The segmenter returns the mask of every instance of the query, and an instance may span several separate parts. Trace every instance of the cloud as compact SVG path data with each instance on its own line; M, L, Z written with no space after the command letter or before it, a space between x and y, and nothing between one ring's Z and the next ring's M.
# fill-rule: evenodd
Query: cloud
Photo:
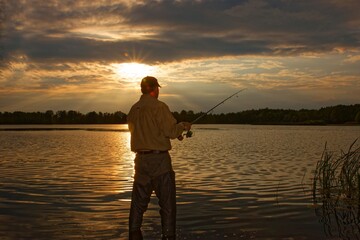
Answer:
M355 63L360 61L360 55L351 55L346 59L343 61L346 63Z
M248 1L144 1L136 4L123 1L55 1L33 1L7 0L5 4L6 17L4 46L6 56L11 56L14 52L21 51L35 61L128 61L124 56L137 57L148 63L166 62L213 57L248 55L295 55L314 52L327 52L337 47L357 48L360 39L357 27L360 17L357 13L360 8L360 4L356 0L338 1L264 1L260 0Z

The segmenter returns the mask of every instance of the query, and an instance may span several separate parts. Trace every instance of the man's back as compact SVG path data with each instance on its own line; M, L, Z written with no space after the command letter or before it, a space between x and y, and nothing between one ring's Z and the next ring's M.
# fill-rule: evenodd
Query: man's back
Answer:
M149 95L143 94L139 101L133 105L128 115L128 123L131 134L131 150L135 152L141 150L158 150L163 151L171 149L170 139L173 139L179 136L183 132L183 127L176 124L176 120L172 115L167 105L164 103Z

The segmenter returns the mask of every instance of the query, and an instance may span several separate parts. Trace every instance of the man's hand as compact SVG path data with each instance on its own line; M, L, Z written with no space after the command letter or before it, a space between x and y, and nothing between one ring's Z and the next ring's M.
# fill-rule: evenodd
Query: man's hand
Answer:
M184 126L184 131L188 131L192 128L191 127L192 124L188 122L182 122L183 128Z
M188 132L191 128L191 126L192 124L188 122L181 122L181 123L183 126L183 130ZM182 141L184 139L183 135L180 135L177 139L180 141Z

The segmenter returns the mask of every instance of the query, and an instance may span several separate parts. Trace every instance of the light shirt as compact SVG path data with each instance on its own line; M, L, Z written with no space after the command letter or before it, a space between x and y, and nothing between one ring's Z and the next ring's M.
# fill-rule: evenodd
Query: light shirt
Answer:
M143 94L140 98L140 100L133 105L127 117L128 125L131 135L131 151L136 152L142 150L157 150L164 151L172 149L170 139L174 139L181 135L184 129L183 123L177 123L168 106L164 103L153 97L148 94Z

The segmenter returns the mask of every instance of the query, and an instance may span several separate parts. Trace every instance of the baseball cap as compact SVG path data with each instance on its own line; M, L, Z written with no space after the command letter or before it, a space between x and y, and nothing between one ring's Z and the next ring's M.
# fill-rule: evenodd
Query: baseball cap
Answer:
M141 88L143 88L147 86L150 87L161 87L158 82L158 81L155 77L149 76L147 76L143 78L141 82Z

